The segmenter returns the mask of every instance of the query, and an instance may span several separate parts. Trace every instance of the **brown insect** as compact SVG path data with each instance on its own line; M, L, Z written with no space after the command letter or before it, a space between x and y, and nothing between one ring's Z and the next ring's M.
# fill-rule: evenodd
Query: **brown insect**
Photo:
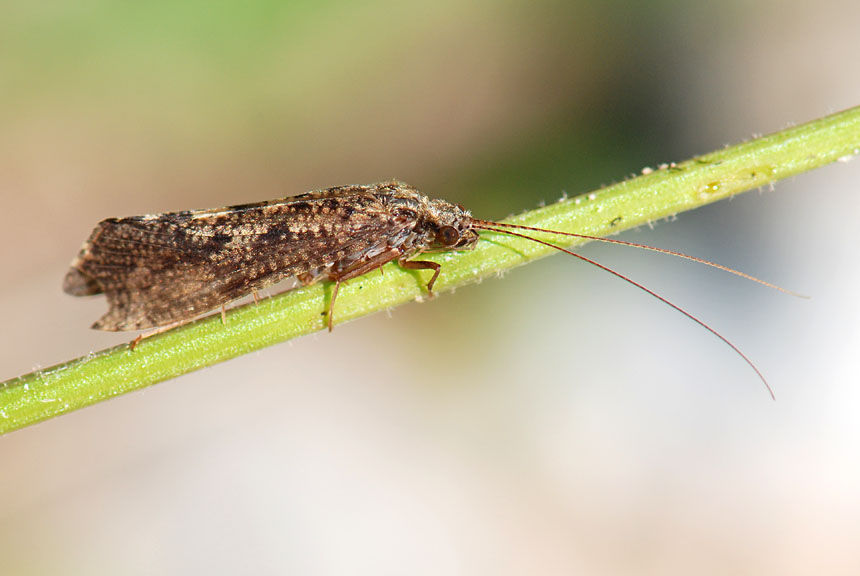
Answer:
M426 289L430 294L442 268L438 263L417 259L424 252L472 250L479 240L479 229L521 237L557 249L614 274L664 302L713 333L742 357L771 390L760 371L737 347L705 323L644 286L588 258L557 245L522 233L526 231L576 237L643 248L703 263L777 289L783 289L743 273L681 253L628 242L477 219L461 206L423 196L418 190L402 182L393 181L363 186L337 187L279 200L208 210L187 211L105 220L99 223L72 263L63 285L65 292L78 296L105 293L110 308L92 327L112 331L158 329L132 341L132 349L142 337L171 328L220 307L223 315L226 304L261 289L292 276L306 285L325 278L335 283L327 314L329 331L333 325L333 310L340 284L396 260L402 268L434 271Z

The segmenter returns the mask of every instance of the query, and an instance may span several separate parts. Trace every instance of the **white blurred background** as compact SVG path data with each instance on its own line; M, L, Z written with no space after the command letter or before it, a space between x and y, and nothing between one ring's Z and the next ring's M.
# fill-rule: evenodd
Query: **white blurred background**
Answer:
M560 255L423 305L413 304L186 376L0 438L0 560L3 574L383 574L860 574L860 384L855 221L860 161L835 165L623 237L706 257L814 296L810 301L795 299L695 265L609 246L587 246L584 252L662 292L734 340L765 371L779 398L773 404L750 368L707 332L609 275ZM242 4L232 8L160 1L146 3L0 4L0 278L0 381L130 339L86 328L105 310L105 301L72 299L60 289L68 261L101 218L256 201L334 185L399 177L431 195L468 205L479 217L498 218L617 180L646 167L685 158L860 104L860 5L852 0L674 3L530 1L405 3L388 0Z

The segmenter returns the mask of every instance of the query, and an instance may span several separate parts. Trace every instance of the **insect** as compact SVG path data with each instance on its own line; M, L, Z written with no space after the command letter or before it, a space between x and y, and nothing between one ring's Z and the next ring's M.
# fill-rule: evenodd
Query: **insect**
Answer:
M622 241L477 219L461 206L427 197L405 183L392 181L363 186L357 185L337 187L277 200L222 208L107 219L98 224L73 261L63 283L64 292L78 296L105 293L110 309L92 328L111 331L157 329L132 341L132 348L144 337L186 322L220 307L223 318L225 304L257 291L292 276L305 285L324 279L335 282L327 313L328 329L332 330L335 301L341 284L396 260L405 269L433 271L426 288L431 295L442 265L419 258L425 252L473 250L479 240L479 231L490 231L525 238L558 250L606 270L641 289L695 321L726 343L751 366L771 391L759 369L736 346L705 323L644 286L603 265L556 244L526 234L535 232L582 238L647 249L699 262L783 291L780 287L726 267L673 251Z

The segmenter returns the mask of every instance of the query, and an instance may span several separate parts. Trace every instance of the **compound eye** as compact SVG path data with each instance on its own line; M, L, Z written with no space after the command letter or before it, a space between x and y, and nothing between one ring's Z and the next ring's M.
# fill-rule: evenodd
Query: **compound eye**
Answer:
M460 239L460 234L457 229L451 226L444 226L438 230L436 237L436 241L443 246L455 246Z

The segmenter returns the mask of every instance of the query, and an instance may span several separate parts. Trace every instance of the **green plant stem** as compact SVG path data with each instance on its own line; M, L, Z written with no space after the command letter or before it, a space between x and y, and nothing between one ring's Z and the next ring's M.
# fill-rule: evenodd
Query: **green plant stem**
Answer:
M0 384L0 433L4 433L271 345L325 328L324 312L331 294L331 285L319 284L289 291L230 311L223 325L219 314L142 341L133 352L124 344L61 365L27 374ZM860 152L860 108L854 108L812 122L651 172L601 190L519 215L508 222L596 236L612 234L723 199L832 162ZM436 254L430 258L444 265L435 289L438 293L482 279L552 253L551 249L526 240L483 231L483 240L473 252ZM406 271L393 264L384 267L384 274L370 273L341 287L334 316L337 323L351 320L422 297L430 273Z

